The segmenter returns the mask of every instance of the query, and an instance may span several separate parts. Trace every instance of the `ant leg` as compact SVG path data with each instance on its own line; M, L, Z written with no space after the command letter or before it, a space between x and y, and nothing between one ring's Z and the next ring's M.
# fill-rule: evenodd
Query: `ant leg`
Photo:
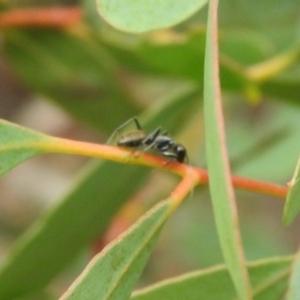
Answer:
M143 144L144 144L148 146L143 150L146 151L151 148L152 148L155 143L155 141L157 137L160 133L161 129L161 127L159 127L156 129L151 133L143 140Z
M136 125L137 129L142 130L142 128L139 122L136 117L132 117L134 118L131 118L115 129L106 142L106 144L109 144L113 138L114 138L117 133L129 124L134 121Z
M160 132L161 128L159 126L158 128L148 135L142 140L140 145L146 145L148 146L141 150L141 152L144 152L151 148L152 148L155 143L155 141ZM134 149L132 153L133 157L138 157L140 153L140 151L137 155L135 151L138 149ZM141 130L140 128L139 130Z
M131 118L133 119L136 125L137 129L142 131L143 130L142 127L139 122L137 118L135 117Z
M170 163L174 161L177 161L177 155L175 153L169 152L162 152L162 153L164 156L169 158L169 160L163 165L168 165Z
M170 152L162 152L162 154L166 157L168 157L172 159L176 159L177 157L178 156L174 153Z

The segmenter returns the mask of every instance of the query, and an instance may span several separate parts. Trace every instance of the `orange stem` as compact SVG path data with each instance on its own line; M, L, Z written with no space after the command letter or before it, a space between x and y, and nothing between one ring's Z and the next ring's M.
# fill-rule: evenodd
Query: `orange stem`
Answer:
M168 170L181 176L186 179L181 187L180 194L186 193L186 184L190 186L190 188L197 184L208 184L209 180L208 172L204 169L183 164L174 161L170 162L168 159L140 151L124 148L106 145L95 144L69 140L59 138L55 138L53 143L45 143L45 148L40 144L38 147L42 150L48 152L56 152L72 154L76 154L107 159L121 163L138 164ZM278 185L257 180L231 175L231 179L234 187L274 196L285 199L288 191L288 187Z
M233 185L237 188L254 191L256 192L274 196L281 198L286 199L288 191L288 187L283 186L265 182L237 176L232 175L231 177L232 179Z
M234 175L231 175L232 185L236 188L247 190L255 191L256 192L274 196L285 199L287 195L288 189L288 187L283 186L270 183L251 179ZM209 178L208 173L206 170L194 167L192 168L197 171L201 179L201 183L209 183Z
M71 7L62 7L40 8L21 9L17 9L5 12L0 15L0 28L17 27L26 27L30 26L37 27L68 27L73 26L77 24L82 20L83 14L81 9L76 6Z

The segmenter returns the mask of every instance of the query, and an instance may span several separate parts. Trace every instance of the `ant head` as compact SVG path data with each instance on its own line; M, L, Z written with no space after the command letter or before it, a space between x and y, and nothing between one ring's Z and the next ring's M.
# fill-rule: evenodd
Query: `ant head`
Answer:
M185 157L186 159L187 153L186 148L182 145L181 144L177 144L174 150L175 150L177 157L177 159L176 160L181 163L184 162Z

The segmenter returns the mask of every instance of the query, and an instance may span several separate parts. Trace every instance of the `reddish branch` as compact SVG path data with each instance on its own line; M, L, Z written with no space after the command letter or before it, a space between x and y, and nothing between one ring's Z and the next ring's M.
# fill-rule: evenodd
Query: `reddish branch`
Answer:
M288 187L271 183L261 181L234 175L231 175L231 180L234 187L240 189L256 192L258 193L270 195L281 198L284 200L286 199L288 191ZM198 172L200 179L201 177L200 182L203 184L208 184L209 182L209 178L208 173L206 170L199 168L195 167L191 167L197 172Z
M175 161L171 163L167 158L161 157L148 153L136 151L136 155L132 155L132 151L125 148L117 147L108 145L94 144L84 142L74 141L59 138L55 138L55 142L51 144L47 143L43 146L39 145L39 148L47 152L55 152L73 154L97 157L114 161L121 163L138 164L161 169L168 170L183 177L188 177L193 179L191 180L186 180L188 185L195 181L195 185L202 184L207 184L209 181L209 176L207 171L203 169L179 163ZM285 199L288 191L288 187L237 176L231 174L231 179L234 187L237 188L274 196ZM194 181L194 176L198 177Z
M0 28L13 27L30 27L28 26L37 27L68 27L73 26L79 23L82 19L83 15L82 11L79 7L73 6L75 7L62 7L42 8L20 9L13 10L5 12L0 15Z

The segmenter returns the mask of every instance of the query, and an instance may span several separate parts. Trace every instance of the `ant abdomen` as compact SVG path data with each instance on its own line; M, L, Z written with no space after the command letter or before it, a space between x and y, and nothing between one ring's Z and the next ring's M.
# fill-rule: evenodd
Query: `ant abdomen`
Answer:
M140 146L141 146L142 143L146 136L145 132L141 130L133 130L135 131L131 131L124 134L122 134L121 138L118 140L117 145L119 146L132 148L136 148Z

